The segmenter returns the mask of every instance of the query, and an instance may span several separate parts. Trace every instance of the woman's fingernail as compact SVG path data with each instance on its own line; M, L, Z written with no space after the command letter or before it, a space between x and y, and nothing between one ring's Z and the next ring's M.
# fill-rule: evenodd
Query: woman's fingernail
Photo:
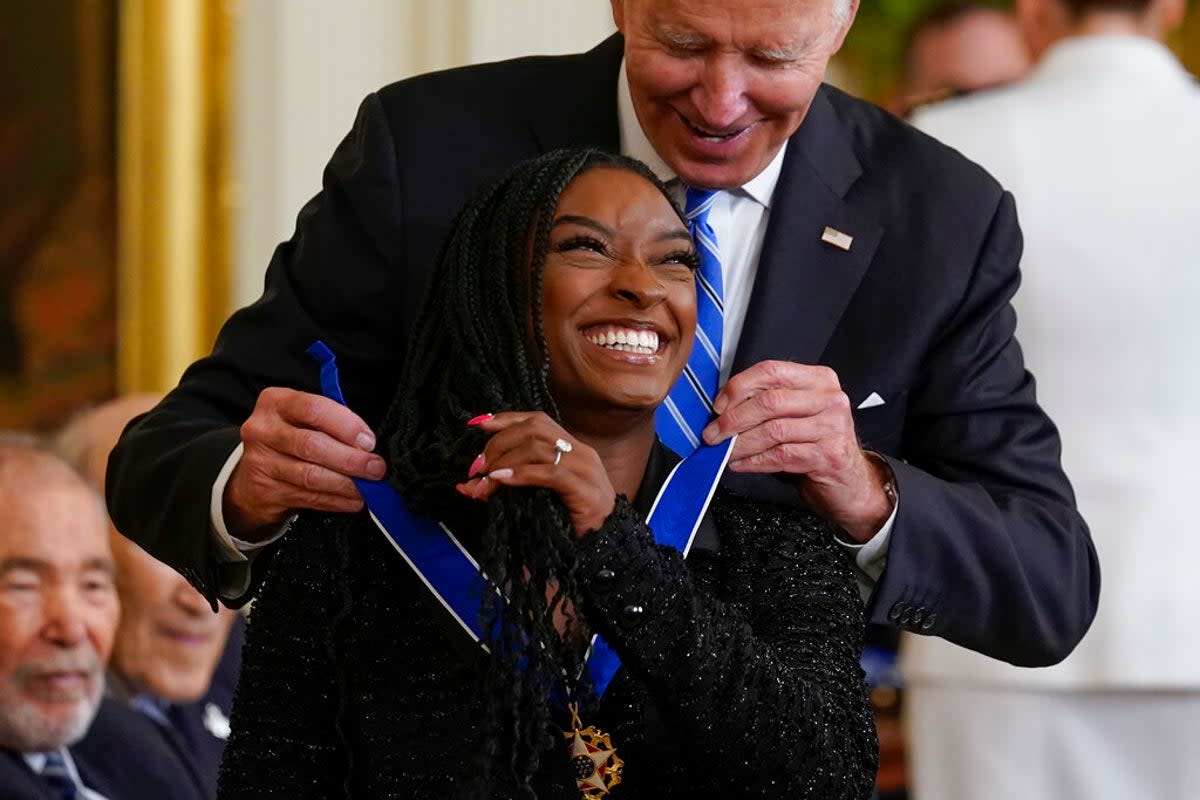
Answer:
M495 470L489 473L488 477L496 479L504 479L512 477L514 473L512 469L508 468L501 469Z
M457 492L465 496L469 497L473 497L466 484L464 483L457 483L454 488Z
M466 424L469 426L477 426L494 418L494 414L489 413L485 413L469 420Z
M477 473L481 471L485 463L485 459L483 454L479 454L475 459L471 465L468 472L468 477L474 477Z
M470 496L474 499L479 500L483 498L481 496L486 489L488 479L485 475L474 488Z

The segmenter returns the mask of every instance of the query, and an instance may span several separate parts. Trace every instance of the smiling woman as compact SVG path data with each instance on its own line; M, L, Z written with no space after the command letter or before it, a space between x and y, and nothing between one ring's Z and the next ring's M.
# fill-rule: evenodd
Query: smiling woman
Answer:
M696 253L686 226L664 187L639 162L593 151L560 151L520 165L468 202L454 223L408 349L394 403L378 439L387 443L389 481L361 484L371 515L302 515L276 548L253 614L221 783L221 797L567 797L664 798L706 796L869 797L875 768L875 740L860 670L862 611L853 578L828 525L807 512L750 503L714 489L729 449L703 448L681 463L655 439L655 412L686 363L694 331ZM322 384L333 395L332 363L326 356Z

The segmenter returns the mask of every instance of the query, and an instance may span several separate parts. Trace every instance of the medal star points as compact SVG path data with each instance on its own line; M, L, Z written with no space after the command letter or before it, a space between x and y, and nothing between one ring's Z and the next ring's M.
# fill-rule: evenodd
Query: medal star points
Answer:
M607 795L612 788L620 783L623 764L612 745L610 736L599 731L592 726L563 733L564 737L570 741L569 751L572 773L583 798L601 798Z

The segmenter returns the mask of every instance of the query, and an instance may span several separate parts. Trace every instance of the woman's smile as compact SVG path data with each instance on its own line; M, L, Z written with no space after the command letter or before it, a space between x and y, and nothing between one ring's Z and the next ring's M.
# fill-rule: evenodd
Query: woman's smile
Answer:
M585 339L598 347L611 353L627 355L626 362L637 364L657 364L669 338L661 333L652 324L636 323L603 323L595 325L591 325L581 330L581 334Z

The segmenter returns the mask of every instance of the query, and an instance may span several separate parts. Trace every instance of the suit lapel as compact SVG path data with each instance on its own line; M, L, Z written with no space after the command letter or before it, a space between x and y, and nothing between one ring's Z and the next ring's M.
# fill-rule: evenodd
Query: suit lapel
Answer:
M41 800L49 795L49 789L30 768L21 754L5 749L0 749L0 796L8 800Z
M553 83L530 98L539 104L530 106L528 114L533 135L543 153L562 148L591 146L614 153L619 151L619 130L617 118L617 79L623 52L623 39L618 35L613 35L589 51L579 56L574 64L565 63L552 79ZM548 107L544 104L548 98L554 105Z
M871 262L883 231L874 215L845 201L845 196L862 171L849 143L850 133L842 127L823 87L816 97L802 125L789 142L780 179L773 198L768 227L740 342L734 360L734 374L764 359L788 360L807 364L818 363L832 333ZM848 252L821 240L827 226L854 237Z

